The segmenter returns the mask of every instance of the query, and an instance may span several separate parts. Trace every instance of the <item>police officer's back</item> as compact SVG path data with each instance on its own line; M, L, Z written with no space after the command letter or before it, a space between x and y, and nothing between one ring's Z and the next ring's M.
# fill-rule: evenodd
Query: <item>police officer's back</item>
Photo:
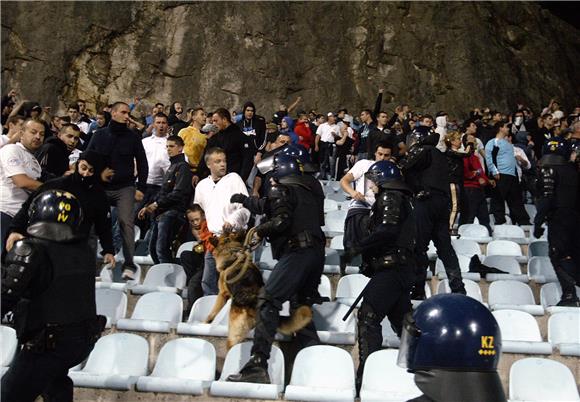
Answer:
M83 361L92 349L103 322L97 319L95 301L94 266L90 266L92 252L86 240L77 240L79 226L82 219L82 210L78 201L72 194L57 189L38 194L30 206L29 215L28 238L18 241L6 257L6 262L2 267L2 314L13 310L17 336L22 347L8 371L2 379L2 401L32 401L42 393L59 401L72 401L72 381L67 377L68 369Z

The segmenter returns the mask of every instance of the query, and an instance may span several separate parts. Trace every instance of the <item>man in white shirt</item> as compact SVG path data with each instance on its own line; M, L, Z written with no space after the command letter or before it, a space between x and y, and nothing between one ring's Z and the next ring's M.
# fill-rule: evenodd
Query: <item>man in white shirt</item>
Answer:
M18 115L14 115L7 119L6 125L8 128L8 132L4 135L0 135L0 148L6 145L10 144L14 144L21 140L20 138L22 131L24 121L24 117Z
M210 176L200 181L195 190L194 204L199 204L203 209L205 213L208 229L213 235L218 236L225 230L240 230L246 227L251 213L239 203L230 203L230 199L233 194L241 193L247 196L248 194L246 186L240 176L234 172L227 174L227 164L225 151L217 147L208 149L204 157L206 164L210 171ZM203 295L213 295L218 293L218 275L216 270L215 261L211 252L206 252L202 282Z
M82 117L78 104L71 104L68 108L67 113L71 120L71 124L76 124L83 133L86 134L89 132L89 124L86 122L82 120Z
M336 138L340 138L340 132L334 113L330 112L327 115L327 121L319 126L316 132L315 143L315 151L319 152L320 170L320 179L325 180L334 176L333 170L334 166L334 156L335 142Z
M34 154L43 144L45 128L41 121L29 119L23 124L23 131L19 142L15 144L9 144L0 149L0 225L1 229L2 253L4 253L6 236L10 225L14 216L31 193L43 183L37 180L41 177L41 168Z
M366 183L365 174L372 165L376 162L389 159L392 154L392 149L393 145L387 141L379 141L375 147L374 160L365 159L358 160L355 164L340 181L342 190L352 198L345 221L345 227L343 241L345 250L356 245L357 239L365 238L366 223L372 206L375 200L374 193ZM354 182L354 189L352 184Z

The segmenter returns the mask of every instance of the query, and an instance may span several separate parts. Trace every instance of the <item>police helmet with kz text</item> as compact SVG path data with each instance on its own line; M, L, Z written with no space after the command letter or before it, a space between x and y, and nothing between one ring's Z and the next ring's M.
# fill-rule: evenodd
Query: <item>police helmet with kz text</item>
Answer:
M400 169L393 162L386 160L382 160L374 163L365 174L365 179L371 181L377 185L377 187L382 187L388 189L401 190L411 192L411 190L404 182Z
M440 294L427 299L412 313L407 314L404 321L398 360L398 365L415 374L415 383L427 398L435 402L448 401L483 401L506 402L506 397L497 370L501 349L501 335L499 326L491 313L483 304L472 298L458 294Z
M303 165L299 158L295 156L282 153L279 153L264 159L258 163L257 167L262 174L272 172L272 177L278 179L292 175L303 175L304 169Z
M570 158L571 149L567 140L559 137L555 137L545 142L543 148L543 155L557 155L563 157L566 161Z
M79 228L83 217L81 205L77 198L71 193L61 190L48 190L37 195L32 202L29 208L29 225L27 229L27 233L32 236L38 238L52 241L61 242L73 241L77 239Z

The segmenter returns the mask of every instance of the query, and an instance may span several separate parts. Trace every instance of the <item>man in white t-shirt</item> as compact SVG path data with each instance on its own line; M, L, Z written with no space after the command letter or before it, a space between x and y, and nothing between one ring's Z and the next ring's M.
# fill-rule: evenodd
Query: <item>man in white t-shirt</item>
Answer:
M356 245L357 239L365 238L366 224L371 208L375 201L373 191L366 184L365 174L372 165L378 161L387 160L391 157L392 153L393 144L387 141L379 141L375 147L374 160L364 159L359 160L355 164L340 181L341 188L352 198L345 221L345 227L343 241L345 250ZM354 183L354 188L351 184Z
M204 210L208 228L211 233L218 236L225 230L240 230L245 228L250 218L250 212L239 203L230 203L230 199L233 194L241 193L247 196L248 192L245 184L240 176L234 172L227 174L227 164L225 151L219 147L209 148L204 157L206 164L210 171L210 176L200 181L196 187L195 191L194 204L199 204ZM213 295L218 293L218 276L213 255L208 251L205 255L204 270L202 278L202 288L205 295Z
M37 180L41 177L41 168L33 153L43 145L45 126L40 121L29 119L24 123L20 141L15 144L8 144L0 149L0 225L1 229L2 253L4 253L6 236L13 218L31 193L43 183Z
M334 177L334 158L335 142L337 138L340 138L340 132L334 113L330 112L327 115L327 121L319 126L316 132L315 143L315 151L319 152L320 172L321 174L320 179L325 180L331 177Z

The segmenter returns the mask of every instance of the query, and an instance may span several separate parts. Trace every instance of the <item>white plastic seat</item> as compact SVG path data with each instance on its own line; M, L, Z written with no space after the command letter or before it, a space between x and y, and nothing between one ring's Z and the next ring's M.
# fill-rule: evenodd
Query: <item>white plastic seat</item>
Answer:
M127 311L127 295L123 292L117 290L104 288L95 289L96 306L97 314L107 317L106 328L110 328L113 324L114 326L119 319L125 318Z
M189 315L187 322L181 322L177 324L177 333L184 335L214 336L225 337L228 335L228 327L229 313L231 305L231 300L229 300L216 316L210 324L205 322L215 303L218 295L209 295L201 297L195 301Z
M580 356L580 308L575 311L556 313L549 318L548 325L548 340L551 344L559 349L561 355L576 356Z
M469 266L471 257L461 254L457 254L457 256L462 276L462 278L469 279L475 281L480 281L481 277L479 273L473 272L469 272ZM443 261L438 258L435 265L435 273L439 279L447 279L447 275L445 269Z
M227 382L226 380L229 375L238 373L250 358L252 342L243 342L233 346L227 354L225 360L221 375L219 380L212 383L210 389L210 395L215 396L233 398L277 399L284 388L284 379L285 375L284 366L284 356L280 349L276 346L272 345L271 355L268 361L268 373L272 384L262 384L242 382Z
M201 395L208 388L215 377L216 359L216 352L214 346L209 342L201 339L189 338L179 338L167 342L160 351L153 371L149 376L142 376L137 379L136 390L144 392L165 392L181 394Z
M328 274L335 274L340 272L340 266L339 268L340 260L340 256L339 252L335 249L326 247L325 250L325 259L323 273Z
M388 317L385 317L381 323L382 333L383 343L382 341L382 346L390 348L400 348L400 339L395 332L392 327Z
M182 243L178 249L176 254L176 258L180 258L181 255L183 251L192 251L194 246L199 242L196 241L187 241L189 242Z
M534 402L555 401L578 402L580 398L573 373L563 364L553 360L542 358L526 358L517 361L512 364L509 375L509 397L510 402Z
M516 258L511 256L493 255L484 257L483 264L489 267L493 267L501 270L507 273L488 273L485 278L487 281L508 280L512 280L527 283L529 280L528 275L522 274L520 265Z
M475 241L479 243L489 243L492 239L486 227L482 225L474 223L472 224L464 224L458 227L458 233L461 239L470 240Z
M129 390L136 383L139 376L143 376L147 374L149 347L146 339L135 334L123 333L114 333L103 337L98 340L83 369L79 371L70 371L69 374L75 386L79 387L102 388L120 390Z
M540 299L541 303L545 310L552 314L559 312L577 311L578 307L567 307L555 306L560 302L562 295L562 289L560 284L555 282L556 283L548 283L542 286L540 293ZM576 293L580 298L580 286L575 286Z
M331 211L335 211L339 210L338 203L338 202L332 199L325 198L324 201L324 212L326 213Z
M339 201L338 203L340 211L341 210L348 210L352 201L350 200L345 200L343 201Z
M558 279L552 264L549 257L537 256L529 258L527 270L529 279L541 284L545 283L554 282L558 282Z
M523 256L522 251L520 245L512 241L506 240L494 240L487 244L487 256L498 255L508 256L512 256L516 258L518 262L524 263L527 262L527 257Z
M346 305L350 307L354 302L357 297L362 291L371 279L361 274L353 274L344 276L340 279L337 285L336 294L336 301L342 304ZM358 306L360 308L360 301Z
M536 304L534 298L532 290L527 284L516 281L508 280L501 280L490 283L488 297L489 305L492 310L518 310L526 312L533 315L544 315L544 308L540 305Z
M325 275L321 275L321 281L318 287L318 291L321 297L329 297L327 298L332 299L331 294L331 283L329 278Z
M344 235L340 235L333 237L330 243L330 247L331 249L340 250L344 250L343 239L344 241Z
M364 369L360 394L360 402L403 402L420 396L422 393L417 387L414 382L414 375L397 365L398 350L381 350L373 353L367 358Z
M515 242L519 244L526 244L530 241L526 237L524 230L520 226L515 225L502 224L504 225L495 225L493 231L493 240L509 240Z
M458 239L452 239L451 243L456 253L455 254L468 256L470 259L474 255L482 256L481 248L477 242L473 240L468 240L461 238Z
M431 286L430 288L430 282L426 282L424 286L426 300L432 296ZM417 308L423 301L424 300L414 300L412 299L411 301L413 309Z
M533 204L524 204L524 207L530 218L530 222L531 220L533 222L535 217L537 213L537 209L535 205Z
M135 255L134 258L133 257L135 263L146 265L154 265L154 262L150 254L149 254L145 256L141 256Z
M141 273L141 266L137 263L135 263L136 269L135 275L135 279L133 280L124 281L121 277L122 271L122 261L117 261L116 268L110 269L105 266L101 269L100 276L101 280L95 283L95 288L107 288L117 290L124 292L124 291L133 287L140 283Z
M186 286L186 273L181 265L168 263L161 263L150 267L142 284L132 287L130 291L134 294L144 294L154 292L167 292L178 293Z
M343 210L337 210L326 213L325 218L325 224L322 228L327 237L332 237L344 234L344 223L347 215L347 211Z
M181 297L176 294L163 292L151 292L140 297L136 304L130 319L121 319L117 321L117 328L123 330L153 332L169 333L171 328L174 328L181 321L183 309L183 301Z
M346 321L341 320L349 308L343 304L335 302L326 302L320 305L313 305L313 319L320 341L324 343L337 344L349 344L351 345L355 343L355 321L354 314L351 314Z
M262 247L260 256L258 260L257 261L257 265L262 269L272 270L278 261L272 257L272 249L270 245L267 245Z
M349 353L337 347L325 345L318 345L302 349L296 357L294 364L290 382L285 391L284 400L305 401L354 401L355 397L354 368L353 361Z
M435 246L433 241L431 240L428 245L427 255L429 260L431 261L435 261L437 258L437 250Z
M528 248L528 258L530 259L533 257L549 257L549 246L547 240L536 240L529 243Z
M339 203L346 201L347 194L341 190L340 191L332 192L328 192L325 197L325 199L328 199L336 201Z
M463 281L467 295L468 296L473 298L485 305L483 301L481 290L478 284L471 280L467 279L463 279ZM437 294L446 293L451 293L451 288L450 288L448 279L439 282L437 288Z
M492 313L496 319L500 328L502 341L502 352L507 353L544 354L550 355L552 351L552 346L547 342L543 342L538 325L534 317L528 313L522 311L512 310L497 310Z
M2 371L2 376L12 362L16 353L18 342L16 334L16 331L12 328L5 326L0 326L0 368Z

